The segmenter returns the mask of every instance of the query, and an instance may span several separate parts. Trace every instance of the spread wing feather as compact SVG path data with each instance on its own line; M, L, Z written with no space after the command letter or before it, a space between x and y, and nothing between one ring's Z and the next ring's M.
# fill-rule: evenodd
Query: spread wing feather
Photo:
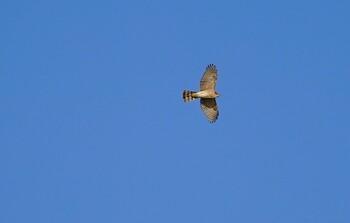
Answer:
M217 70L214 64L209 64L211 65L208 65L205 72L204 73L202 78L200 82L200 90L215 89L217 77Z
M218 107L215 99L207 98L201 98L200 102L201 108L204 113L207 117L209 121L211 123L216 121L219 115Z

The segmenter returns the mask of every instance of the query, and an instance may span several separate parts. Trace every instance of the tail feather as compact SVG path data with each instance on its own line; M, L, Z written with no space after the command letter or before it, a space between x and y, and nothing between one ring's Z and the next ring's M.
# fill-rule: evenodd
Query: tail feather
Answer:
M189 91L185 90L183 92L183 100L186 102L192 101L193 100L197 98L192 95L196 92L192 91Z

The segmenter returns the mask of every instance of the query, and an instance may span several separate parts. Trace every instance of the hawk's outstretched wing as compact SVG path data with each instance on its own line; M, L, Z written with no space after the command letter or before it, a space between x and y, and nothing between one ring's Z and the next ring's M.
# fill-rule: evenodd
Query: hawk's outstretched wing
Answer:
M202 111L204 112L208 119L211 123L216 121L219 115L218 107L215 99L209 98L201 98L200 103Z
M208 65L205 72L204 73L202 78L200 82L200 90L215 89L217 77L217 70L214 64L209 64L211 65Z

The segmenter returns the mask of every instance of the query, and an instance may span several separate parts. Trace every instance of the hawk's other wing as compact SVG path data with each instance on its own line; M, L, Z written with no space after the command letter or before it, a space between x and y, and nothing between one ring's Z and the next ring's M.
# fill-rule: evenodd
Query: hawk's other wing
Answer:
M200 82L200 90L215 89L217 77L217 70L214 64L209 64L211 65L208 65L205 72L204 73L202 78Z
M219 115L218 107L216 103L216 100L211 98L201 98L200 101L201 108L204 113L207 117L208 119L211 123L216 121Z

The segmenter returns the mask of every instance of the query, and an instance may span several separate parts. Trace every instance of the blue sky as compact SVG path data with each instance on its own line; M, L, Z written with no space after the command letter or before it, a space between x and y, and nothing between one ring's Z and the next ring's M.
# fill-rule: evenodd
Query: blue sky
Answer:
M116 222L120 223L193 222L287 223L296 222L350 222L350 139L350 87L350 27L350 1L107 1L35 1L1 1L0 6L0 216L0 222ZM198 90L200 77L209 63L214 63L219 71L217 90L221 95L218 99L220 115L216 123L210 124L200 110L199 101L184 104L180 95L184 89Z

